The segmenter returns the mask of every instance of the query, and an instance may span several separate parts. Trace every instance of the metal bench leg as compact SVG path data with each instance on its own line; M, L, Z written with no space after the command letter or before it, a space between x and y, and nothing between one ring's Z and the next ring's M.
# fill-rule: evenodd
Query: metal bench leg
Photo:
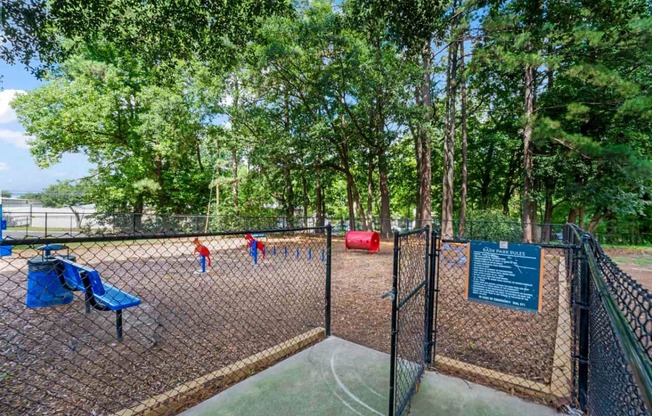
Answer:
M116 332L118 340L121 341L123 340L123 321L122 310L117 310L116 313Z
M91 307L90 298L88 293L86 290L85 295L85 312L86 314L90 314L91 312Z

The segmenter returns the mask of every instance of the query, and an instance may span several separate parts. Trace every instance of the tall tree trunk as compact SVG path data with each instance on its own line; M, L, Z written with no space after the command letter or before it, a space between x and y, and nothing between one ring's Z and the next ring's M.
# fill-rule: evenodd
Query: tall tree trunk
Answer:
M507 175L501 201L503 215L508 216L509 214L509 202L515 189L515 185L516 183L515 178L518 167L519 161L518 156L513 152L510 157L508 174Z
M355 211L354 207L353 186L352 179L350 180L348 175L346 176L347 182L346 181L347 200L347 204L349 216L349 230L355 230Z
M390 198L388 184L388 176L386 156L384 151L379 153L378 163L379 173L379 183L381 202L381 208L380 212L381 220L381 235L384 237L390 237L391 233L390 204Z
M302 176L302 190L303 214L302 212L303 218L303 226L306 227L308 226L308 215L309 199L308 195L306 175L304 171L304 173Z
M416 189L416 209L415 215L416 227L420 227L422 222L422 200L421 177L423 169L423 146L425 131L422 125L417 125L414 130L414 139L416 163L417 180ZM421 90L418 85L415 90L415 101L417 106L423 106L422 101Z
M419 173L419 209L420 226L431 225L432 221L431 192L431 151L432 147L431 140L428 129L422 129L423 133L421 143L421 152L422 160ZM430 38L423 44L421 53L422 67L421 104L424 108L424 114L426 114L425 122L430 125L434 118L432 101L431 84L431 64L432 54L430 44Z
M571 224L576 224L578 212L578 209L575 207L571 207L571 208L569 211L567 222Z
M524 109L525 123L523 131L523 162L524 174L522 204L522 214L523 236L524 242L532 242L534 222L533 218L536 214L533 207L534 199L533 152L533 127L535 112L536 88L536 73L537 67L528 61L524 66ZM541 0L529 0L526 4L526 23L529 28L533 28L540 16L541 10ZM533 39L529 39L525 46L525 50L526 54L531 54L534 50Z
M546 189L545 205L544 212L544 217L542 227L542 236L541 238L542 242L547 243L549 242L552 234L552 224L554 206L553 203L553 189Z
M321 227L325 225L323 208L322 193L321 175L321 171L318 167L315 172L316 177L315 182L315 200L316 222L316 226ZM319 160L317 162L319 165Z
M238 173L239 162L236 149L235 150L235 146L232 150L232 166L233 176L232 191L234 214L236 216L238 216L238 212L239 208L238 203L239 194Z
M605 216L604 212L600 209L597 209L592 216L590 220L587 228L586 231L593 234L595 232Z
M467 116L467 92L465 68L465 54L464 41L465 37L463 33L459 45L460 55L459 68L461 75L461 141L462 163L461 170L462 178L460 192L459 227L458 233L461 239L464 237L467 211L468 176L467 165L468 161Z
M495 143L490 140L482 165L478 167L481 173L480 184L480 210L486 210L489 206L489 202L490 186L492 182L492 167L495 154Z
M134 227L137 230L141 229L143 212L144 210L144 199L142 195L138 195L135 200L133 208L134 208L134 216L133 221Z
M454 40L449 44L448 55L446 90L447 98L446 111L445 136L443 142L443 165L442 188L442 205L441 228L442 238L447 239L453 238L453 224L454 170L454 157L456 122L457 69L457 54L458 42ZM454 18L451 27L451 36L455 36L454 34L457 28L457 18ZM453 1L453 15L456 15L456 10L457 2Z
M447 97L446 108L445 134L443 142L443 164L442 187L442 205L441 226L442 238L449 239L453 237L454 183L454 160L456 121L457 76L458 50L459 43L455 38L458 22L457 11L457 1L453 0L453 13L454 17L451 24L451 42L448 49L448 59L446 85L446 93Z
M370 151L369 158L368 167L367 202L367 230L373 230L373 225L372 223L373 219L373 205L374 187L373 174L375 166L374 165L373 155Z
M294 192L289 164L285 162L284 167L284 179L285 183L284 198L285 205L284 209L287 223L290 228L294 228Z
M362 203L361 195L360 194L354 178L350 170L347 175L347 180L350 180L352 185L352 192L354 200L354 204L358 211L358 217L360 220L360 225L361 225L360 229L367 230L367 226L366 215L364 207Z
M532 145L533 125L535 94L535 67L528 63L525 67L524 79L525 89L525 99L524 103L525 117L525 125L523 131L523 158L524 176L522 202L522 214L523 236L524 242L532 242L533 224L533 162Z

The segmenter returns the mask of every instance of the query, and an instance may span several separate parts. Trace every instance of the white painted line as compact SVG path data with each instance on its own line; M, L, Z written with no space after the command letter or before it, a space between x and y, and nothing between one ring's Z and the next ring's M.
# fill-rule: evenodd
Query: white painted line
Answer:
M342 381L341 381L336 372L335 365L335 360L336 350L331 357L330 363L331 365L331 371L333 375L338 386L350 397L356 402L363 406L375 414L380 415L378 416L383 416L383 414L377 411L365 403L350 391Z

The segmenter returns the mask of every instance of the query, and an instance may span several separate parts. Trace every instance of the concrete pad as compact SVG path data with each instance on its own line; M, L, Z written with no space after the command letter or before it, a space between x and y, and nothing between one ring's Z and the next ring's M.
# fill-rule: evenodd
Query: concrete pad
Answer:
M554 409L527 401L487 387L456 378L433 372L425 372L418 392L413 398L410 415L414 416L423 415L453 415L476 416L515 416L519 415L538 416L553 416L560 415Z
M388 387L389 359L387 354L381 353L335 337L331 337L237 384L202 403L181 414L185 416L226 416L245 415L252 416L275 415L371 415L382 416L387 414L388 404Z
M347 415L379 416L388 415L389 355L335 337L331 337L239 383L198 405L184 412L183 416L228 416L243 415L252 416L275 415L296 416ZM494 390L458 379L427 371L412 405L411 416L439 415L505 415L551 416L557 414L554 410L522 400Z

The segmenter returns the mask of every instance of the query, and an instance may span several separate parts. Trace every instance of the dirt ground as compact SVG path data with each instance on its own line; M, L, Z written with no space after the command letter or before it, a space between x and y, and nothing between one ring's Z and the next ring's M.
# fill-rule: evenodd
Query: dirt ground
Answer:
M334 239L332 254L333 263L332 270L332 314L332 331L334 335L380 351L389 353L390 346L391 300L381 297L391 289L392 277L393 243L383 241L379 252L371 254L357 250L345 250L343 239Z
M458 250L443 250L440 262L438 328L436 351L437 355L471 365L523 378L531 382L549 384L551 380L556 336L559 319L559 280L567 278L563 269L564 250L551 249L545 254L542 308L540 313L522 312L495 306L470 302L465 299L465 269ZM391 289L392 262L393 255L391 242L382 242L380 253L370 255L364 252L345 251L342 244L334 242L333 248L333 334L380 351L389 352L390 336L391 301L380 297ZM562 334L562 341L569 346L571 342L570 322L565 322L569 330ZM563 295L568 299L570 287L566 286L567 292Z
M208 274L195 274L200 269L190 241L159 243L142 242L125 245L75 245L71 252L78 261L99 271L104 281L140 298L143 303L124 312L124 342L117 342L115 334L115 315L111 312L84 313L83 297L78 292L71 304L32 309L25 308L26 280L26 260L37 254L34 250L15 250L13 257L1 259L0 268L0 411L1 415L102 414L113 413L288 340L313 328L324 326L325 263L321 254L325 247L325 238L289 239L268 241L267 257L255 266L241 239L216 239L203 242L211 248L213 265Z
M639 282L644 287L652 292L652 248L646 249L637 249L607 248L604 252L611 257L623 271L627 273Z
M103 280L141 298L144 303L125 312L125 342L116 342L114 314L107 312L84 313L83 299L78 292L72 304L38 309L25 308L26 260L37 253L33 250L15 251L14 256L0 264L0 414L104 414L115 412L291 338L324 323L324 288L325 266L321 256L326 244L323 237L303 238L267 239L267 257L255 267L240 238L217 238L203 242L212 250L214 266L210 273L197 276L198 264L188 241L94 245L75 245L71 251L80 262L99 269ZM549 381L556 324L556 286L558 261L552 260L546 275L548 293L544 300L544 314L536 316L459 300L462 279L451 261L442 270L442 283L448 282L448 292L441 297L439 346L438 354L538 381ZM345 250L343 238L332 239L332 334L380 351L390 352L391 301L381 297L391 289L393 250L392 243L384 240L378 253Z

